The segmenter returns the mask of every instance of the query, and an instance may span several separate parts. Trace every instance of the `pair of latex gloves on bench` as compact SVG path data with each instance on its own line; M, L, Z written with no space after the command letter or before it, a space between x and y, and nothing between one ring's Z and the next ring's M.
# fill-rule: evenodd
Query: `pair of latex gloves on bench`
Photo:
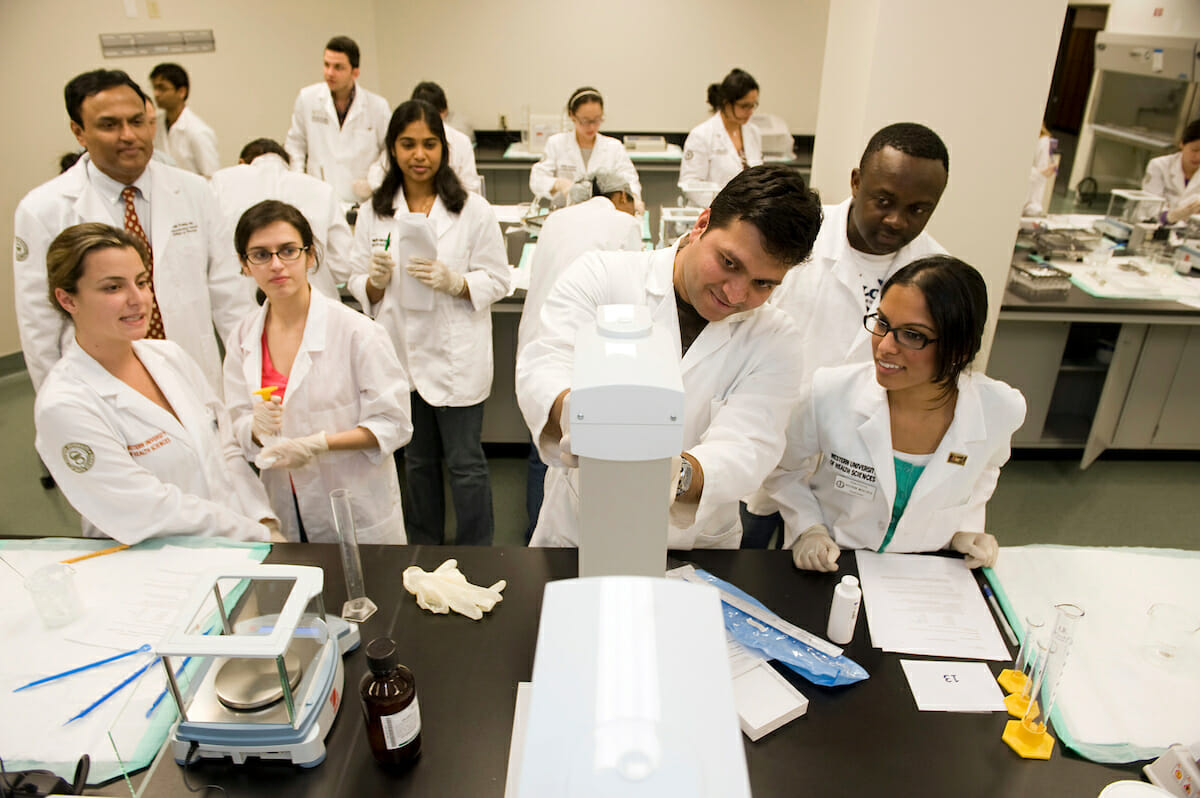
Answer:
M430 288L458 298L466 292L467 284L463 275L453 270L442 261L417 258L410 258L404 268L413 277ZM368 275L368 284L382 292L390 284L396 265L395 258L382 247L375 247L372 252Z
M490 612L503 597L502 592L506 586L506 580L499 580L488 588L471 584L459 570L455 559L448 559L432 572L427 572L417 566L410 566L403 571L402 579L405 589L416 597L419 606L433 613L446 614L451 610L474 620L480 620L485 612Z
M796 567L805 570L830 572L838 570L837 561L842 552L824 525L814 525L801 534L792 547L793 559ZM994 567L998 554L998 543L995 537L987 533L961 531L954 534L950 543L950 548L965 555L965 563L968 568Z

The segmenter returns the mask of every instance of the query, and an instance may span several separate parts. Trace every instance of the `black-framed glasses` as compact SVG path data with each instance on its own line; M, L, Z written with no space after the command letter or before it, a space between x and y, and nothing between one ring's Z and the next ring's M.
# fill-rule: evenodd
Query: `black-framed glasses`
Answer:
M266 265L270 263L273 257L277 256L281 262L288 263L297 261L310 247L304 246L286 245L275 251L259 248L248 250L245 254L245 259L251 264L258 266Z
M878 312L864 316L863 321L865 329L873 335L882 338L891 333L896 341L901 347L912 350L920 350L939 339L930 338L920 331L904 328L895 328L879 317Z

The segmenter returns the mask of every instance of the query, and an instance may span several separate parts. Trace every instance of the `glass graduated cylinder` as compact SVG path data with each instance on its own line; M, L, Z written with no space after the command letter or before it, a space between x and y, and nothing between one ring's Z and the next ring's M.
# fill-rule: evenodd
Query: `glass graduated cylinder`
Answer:
M348 598L342 608L341 617L346 620L356 622L366 621L378 608L366 595L361 560L356 537L356 529L352 508L352 494L348 489L337 488L329 493L340 550Z

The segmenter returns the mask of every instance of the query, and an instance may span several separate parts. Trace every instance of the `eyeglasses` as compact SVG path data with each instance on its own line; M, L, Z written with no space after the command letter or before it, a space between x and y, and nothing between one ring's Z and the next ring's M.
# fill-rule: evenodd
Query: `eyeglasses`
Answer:
M865 315L863 321L865 329L873 335L882 338L886 337L890 332L901 347L912 350L921 350L931 343L935 343L938 339L931 338L918 331L905 328L894 328L876 314Z
M589 118L575 117L575 121L582 126L586 127L599 126L605 121L605 117L601 116L596 118Z
M740 111L754 111L759 107L759 103L756 101L741 101L734 103L735 108Z
M251 249L246 252L244 257L252 265L260 266L269 264L276 255L282 263L290 263L299 260L303 254L311 248L307 246L286 245L275 251L259 248Z

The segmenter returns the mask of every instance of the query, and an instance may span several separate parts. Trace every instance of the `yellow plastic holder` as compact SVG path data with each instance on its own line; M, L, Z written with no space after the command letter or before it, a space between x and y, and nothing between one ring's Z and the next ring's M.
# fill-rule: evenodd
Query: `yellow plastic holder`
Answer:
M264 401L269 401L273 393L277 390L277 386L266 386L259 389L252 390L252 393L260 397Z
M1022 758L1031 759L1049 760L1056 740L1046 731L1044 724L1040 726L1041 731L1030 731L1021 720L1010 720L1006 724L1002 738L1004 742Z
M1015 693L1005 697L1004 703L1009 714L1013 717L1019 719L1024 718L1028 710L1030 701L1029 697L1019 693Z
M998 683L1007 693L1014 694L1018 694L1022 692L1027 681L1028 677L1021 671L1009 668L1002 670L997 679Z

